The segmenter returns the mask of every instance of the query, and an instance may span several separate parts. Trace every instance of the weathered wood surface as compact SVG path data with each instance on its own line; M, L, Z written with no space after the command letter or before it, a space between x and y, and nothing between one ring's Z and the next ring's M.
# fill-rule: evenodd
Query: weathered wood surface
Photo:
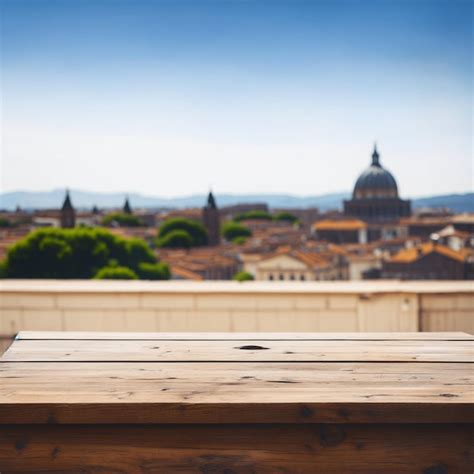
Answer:
M466 334L314 334L198 334L129 334L113 335L101 333L21 333L0 362L0 472L180 472L221 473L414 472L433 474L474 471L470 454L474 416L474 392L473 337Z
M398 340L353 340L351 335L343 335L347 340L211 340L169 340L165 334L163 340L147 341L128 339L88 340L85 334L64 334L71 339L26 339L22 333L0 360L0 416L9 423L45 423L49 418L61 423L128 423L134 420L151 423L282 422L454 422L473 421L472 405L474 401L472 353L473 343L468 335L457 334L466 340L405 340L406 334L398 334Z
M379 332L347 333L335 332L314 333L308 332L298 333L270 332L264 333L194 332L188 333L184 332L170 333L138 332L93 332L71 331L66 332L58 331L22 331L17 334L16 340L35 340L39 339L50 340L175 340L210 340L284 340L288 341L303 340L363 340L367 341L390 340L404 341L415 340L438 340L449 341L453 340L474 341L474 335L461 332L416 332L394 333Z
M147 423L292 422L447 422L461 422L474 421L474 413L470 404L474 401L472 386L474 375L470 365L465 363L439 364L419 363L387 364L361 363L320 363L316 364L296 363L125 363L13 363L5 362L0 365L0 418L9 423L44 423L50 420L60 423L128 423L136 421Z
M325 473L386 474L411 473L428 474L469 473L472 466L472 435L469 425L242 425L153 425L117 426L97 425L93 427L84 425L54 426L8 426L0 432L0 462L2 473L13 472L49 473L54 472L74 472L127 474L178 473L224 474Z
M68 362L91 361L111 361L115 362L138 361L150 362L157 361L177 362L182 361L191 362L202 361L206 362L227 361L243 362L254 361L281 362L331 362L338 361L409 362L413 361L428 362L469 362L474 360L474 344L470 341L422 341L408 341L318 340L287 341L242 340L226 341L216 340L211 342L191 340L184 341L96 340L18 340L4 353L3 361L44 362L59 361Z

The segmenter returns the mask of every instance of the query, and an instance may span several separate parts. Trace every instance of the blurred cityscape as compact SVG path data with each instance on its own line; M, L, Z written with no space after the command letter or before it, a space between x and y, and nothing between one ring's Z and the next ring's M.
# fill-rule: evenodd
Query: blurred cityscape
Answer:
M153 210L134 207L134 203L125 195L122 209L115 209L94 207L90 210L76 209L68 191L57 209L0 211L0 256L3 277L20 278L119 278L194 280L235 280L297 281L386 279L421 280L453 280L474 279L474 213L455 213L446 208L412 208L412 203L399 196L397 183L394 177L384 166L378 150L374 147L368 166L356 180L351 198L344 201L343 209L321 211L316 208L270 208L266 202L246 203L219 207L219 197L210 192L202 208L168 209ZM108 243L108 232L115 236L114 244L118 249L126 241L135 243L124 257ZM92 244L90 255L86 255L84 240L86 234Z

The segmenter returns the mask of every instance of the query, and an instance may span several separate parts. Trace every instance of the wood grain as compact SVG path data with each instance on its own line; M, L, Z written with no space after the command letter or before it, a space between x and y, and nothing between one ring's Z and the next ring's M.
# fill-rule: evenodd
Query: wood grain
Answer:
M274 425L241 425L229 425L109 426L104 425L88 426L6 426L0 433L0 469L2 473L22 472L41 473L61 472L153 473L199 473L209 474L226 473L239 474L262 473L266 474L281 473L422 473L426 474L471 473L473 469L471 433L469 425L441 425L437 424L417 425Z
M16 340L3 355L2 361L68 362L91 361L138 361L149 362L206 361L210 362L221 361L250 362L260 361L275 362L325 362L338 361L395 362L474 362L474 344L469 341L367 341L355 340L335 341L331 340L269 341L262 340L208 341L190 341L94 340Z
M471 454L474 417L473 337L463 333L345 334L235 334L53 333L21 333L0 361L0 473L24 472L197 473L386 473L416 472L426 474L471 473L473 469Z
M92 362L44 363L3 362L0 366L0 419L10 423L45 423L49 420L60 423L134 423L195 423L244 422L249 423L274 422L292 423L337 422L474 422L474 394L472 388L474 372L471 364L401 363L380 364L366 363L192 363L96 363Z

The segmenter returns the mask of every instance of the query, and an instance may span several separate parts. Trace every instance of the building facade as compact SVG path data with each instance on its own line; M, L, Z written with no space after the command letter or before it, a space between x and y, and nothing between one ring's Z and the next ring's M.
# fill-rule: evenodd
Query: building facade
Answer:
M388 279L417 280L461 280L467 278L468 266L467 258L460 252L455 251L443 245L433 242L428 242L409 249L402 250L392 257L383 263L381 277Z
M261 281L323 281L344 280L348 279L348 268L347 261L344 257L337 255L328 256L317 252L304 252L295 250L282 251L265 257L255 264L255 279Z
M336 220L328 219L315 222L312 227L312 234L318 240L330 242L337 244L356 243L367 244L367 224L362 220L350 218Z

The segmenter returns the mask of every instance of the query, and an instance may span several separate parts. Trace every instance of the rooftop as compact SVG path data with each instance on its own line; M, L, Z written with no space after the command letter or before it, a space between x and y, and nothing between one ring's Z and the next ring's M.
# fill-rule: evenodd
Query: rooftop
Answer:
M428 242L412 248L406 249L400 251L392 257L391 257L389 261L395 263L411 263L431 253L437 253L449 258L460 262L464 262L467 256L462 252L456 251L450 248L440 244L431 242Z
M343 230L341 231L350 230L356 230L363 229L367 228L367 224L361 220L355 219L342 219L338 220L322 220L317 222L312 226L316 230Z

